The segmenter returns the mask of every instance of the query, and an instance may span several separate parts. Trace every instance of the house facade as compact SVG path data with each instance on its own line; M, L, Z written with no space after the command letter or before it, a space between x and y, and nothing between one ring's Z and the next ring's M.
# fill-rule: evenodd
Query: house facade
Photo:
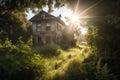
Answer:
M48 12L42 11L30 19L30 20L32 23L33 38L33 43L36 44L40 44L53 43L60 42L62 38L63 32L63 31L66 27L65 23L59 18L61 17L56 17L47 13Z

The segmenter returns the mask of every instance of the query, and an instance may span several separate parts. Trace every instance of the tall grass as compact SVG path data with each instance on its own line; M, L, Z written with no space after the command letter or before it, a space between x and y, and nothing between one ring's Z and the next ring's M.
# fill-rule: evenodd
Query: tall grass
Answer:
M38 47L40 46L34 47L33 46L34 51L40 54L44 57L49 58L57 56L61 53L61 49L59 45L55 44L47 44L42 46Z
M108 80L105 78L108 78L109 74L109 72L107 68L107 66L102 63L99 63L98 59L96 58L98 58L93 52L92 54L91 48L87 46L83 46L80 48L78 47L70 48L66 50L62 50L59 46L60 45L53 44L55 45L47 45L39 47L38 51L37 52L41 54L42 54L43 57L48 57L44 59L46 59L46 61L47 71L45 72L47 72L42 79L43 80L99 80L103 79L104 80ZM57 53L57 51L60 51L60 53ZM113 78L109 78L109 79L113 79L114 80ZM102 64L104 65L101 65ZM101 77L103 78L100 78Z

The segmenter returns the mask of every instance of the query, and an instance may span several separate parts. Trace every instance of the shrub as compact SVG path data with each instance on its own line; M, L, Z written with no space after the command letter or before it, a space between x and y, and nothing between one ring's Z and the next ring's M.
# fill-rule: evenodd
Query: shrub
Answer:
M105 64L103 65L101 61L101 59L99 59L96 66L96 73L95 71L96 80L116 80L116 78L112 73L111 75L109 68L108 70L107 64Z
M55 70L48 72L44 77L44 79L42 80L64 80L63 77L64 76L60 71Z
M78 59L73 59L75 60L70 61L70 63L69 63L65 74L66 76L65 75L66 79L64 80L96 80L96 74L94 73L97 73L96 66L97 65L93 62L92 61L84 63L82 62Z
M41 49L39 51L42 56L46 57L50 57L57 56L61 53L60 50L60 46L59 46L56 44L49 44L45 45L39 48Z
M12 44L11 41L7 40L6 39L5 43L0 45L0 75L1 73L0 78L0 80L33 80L38 79L43 76L43 75L45 72L44 60L40 57L41 56L37 54L33 54L31 49L28 45L23 43L22 41L17 41L19 42L15 45Z
M72 61L68 64L68 67L66 71L66 76L67 80L85 80L85 78L86 72L83 70L81 62L80 63L79 59L76 59Z
M107 16L108 19L100 19L96 21L90 21L87 38L88 44L92 47L91 49L97 48L96 49L96 54L101 57L102 57L104 63L107 63L108 67L111 71L113 73L118 77L118 80L120 80L120 73L119 69L120 65L118 61L120 61L120 39L119 35L120 33L120 29L119 24L120 26L120 20L116 17L112 15ZM94 26L91 26L92 25Z

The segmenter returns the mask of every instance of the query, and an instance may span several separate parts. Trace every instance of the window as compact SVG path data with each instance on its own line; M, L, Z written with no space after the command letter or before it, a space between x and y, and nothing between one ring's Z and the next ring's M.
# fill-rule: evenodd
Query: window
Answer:
M50 24L48 22L46 26L50 26Z
M46 31L50 31L51 29L51 27L49 23L47 23L46 26Z
M61 30L61 25L59 24L57 24L57 30Z
M37 31L41 31L41 24L38 24L36 30Z
M46 26L46 31L50 31L51 30L50 26Z
M51 37L49 36L46 37L46 42L49 43L51 42Z
M41 24L38 24L38 26L41 26Z
M61 30L61 26L59 26L59 30Z
M57 24L57 31L59 27L59 24Z
M42 41L41 37L38 37L38 43L42 43Z

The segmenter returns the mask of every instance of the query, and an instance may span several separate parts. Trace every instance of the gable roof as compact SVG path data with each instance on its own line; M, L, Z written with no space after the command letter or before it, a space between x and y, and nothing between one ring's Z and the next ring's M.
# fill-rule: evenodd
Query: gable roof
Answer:
M36 15L31 18L30 21L33 22L45 20L54 20L64 25L66 24L58 17L56 17L42 10L43 11L41 11Z

